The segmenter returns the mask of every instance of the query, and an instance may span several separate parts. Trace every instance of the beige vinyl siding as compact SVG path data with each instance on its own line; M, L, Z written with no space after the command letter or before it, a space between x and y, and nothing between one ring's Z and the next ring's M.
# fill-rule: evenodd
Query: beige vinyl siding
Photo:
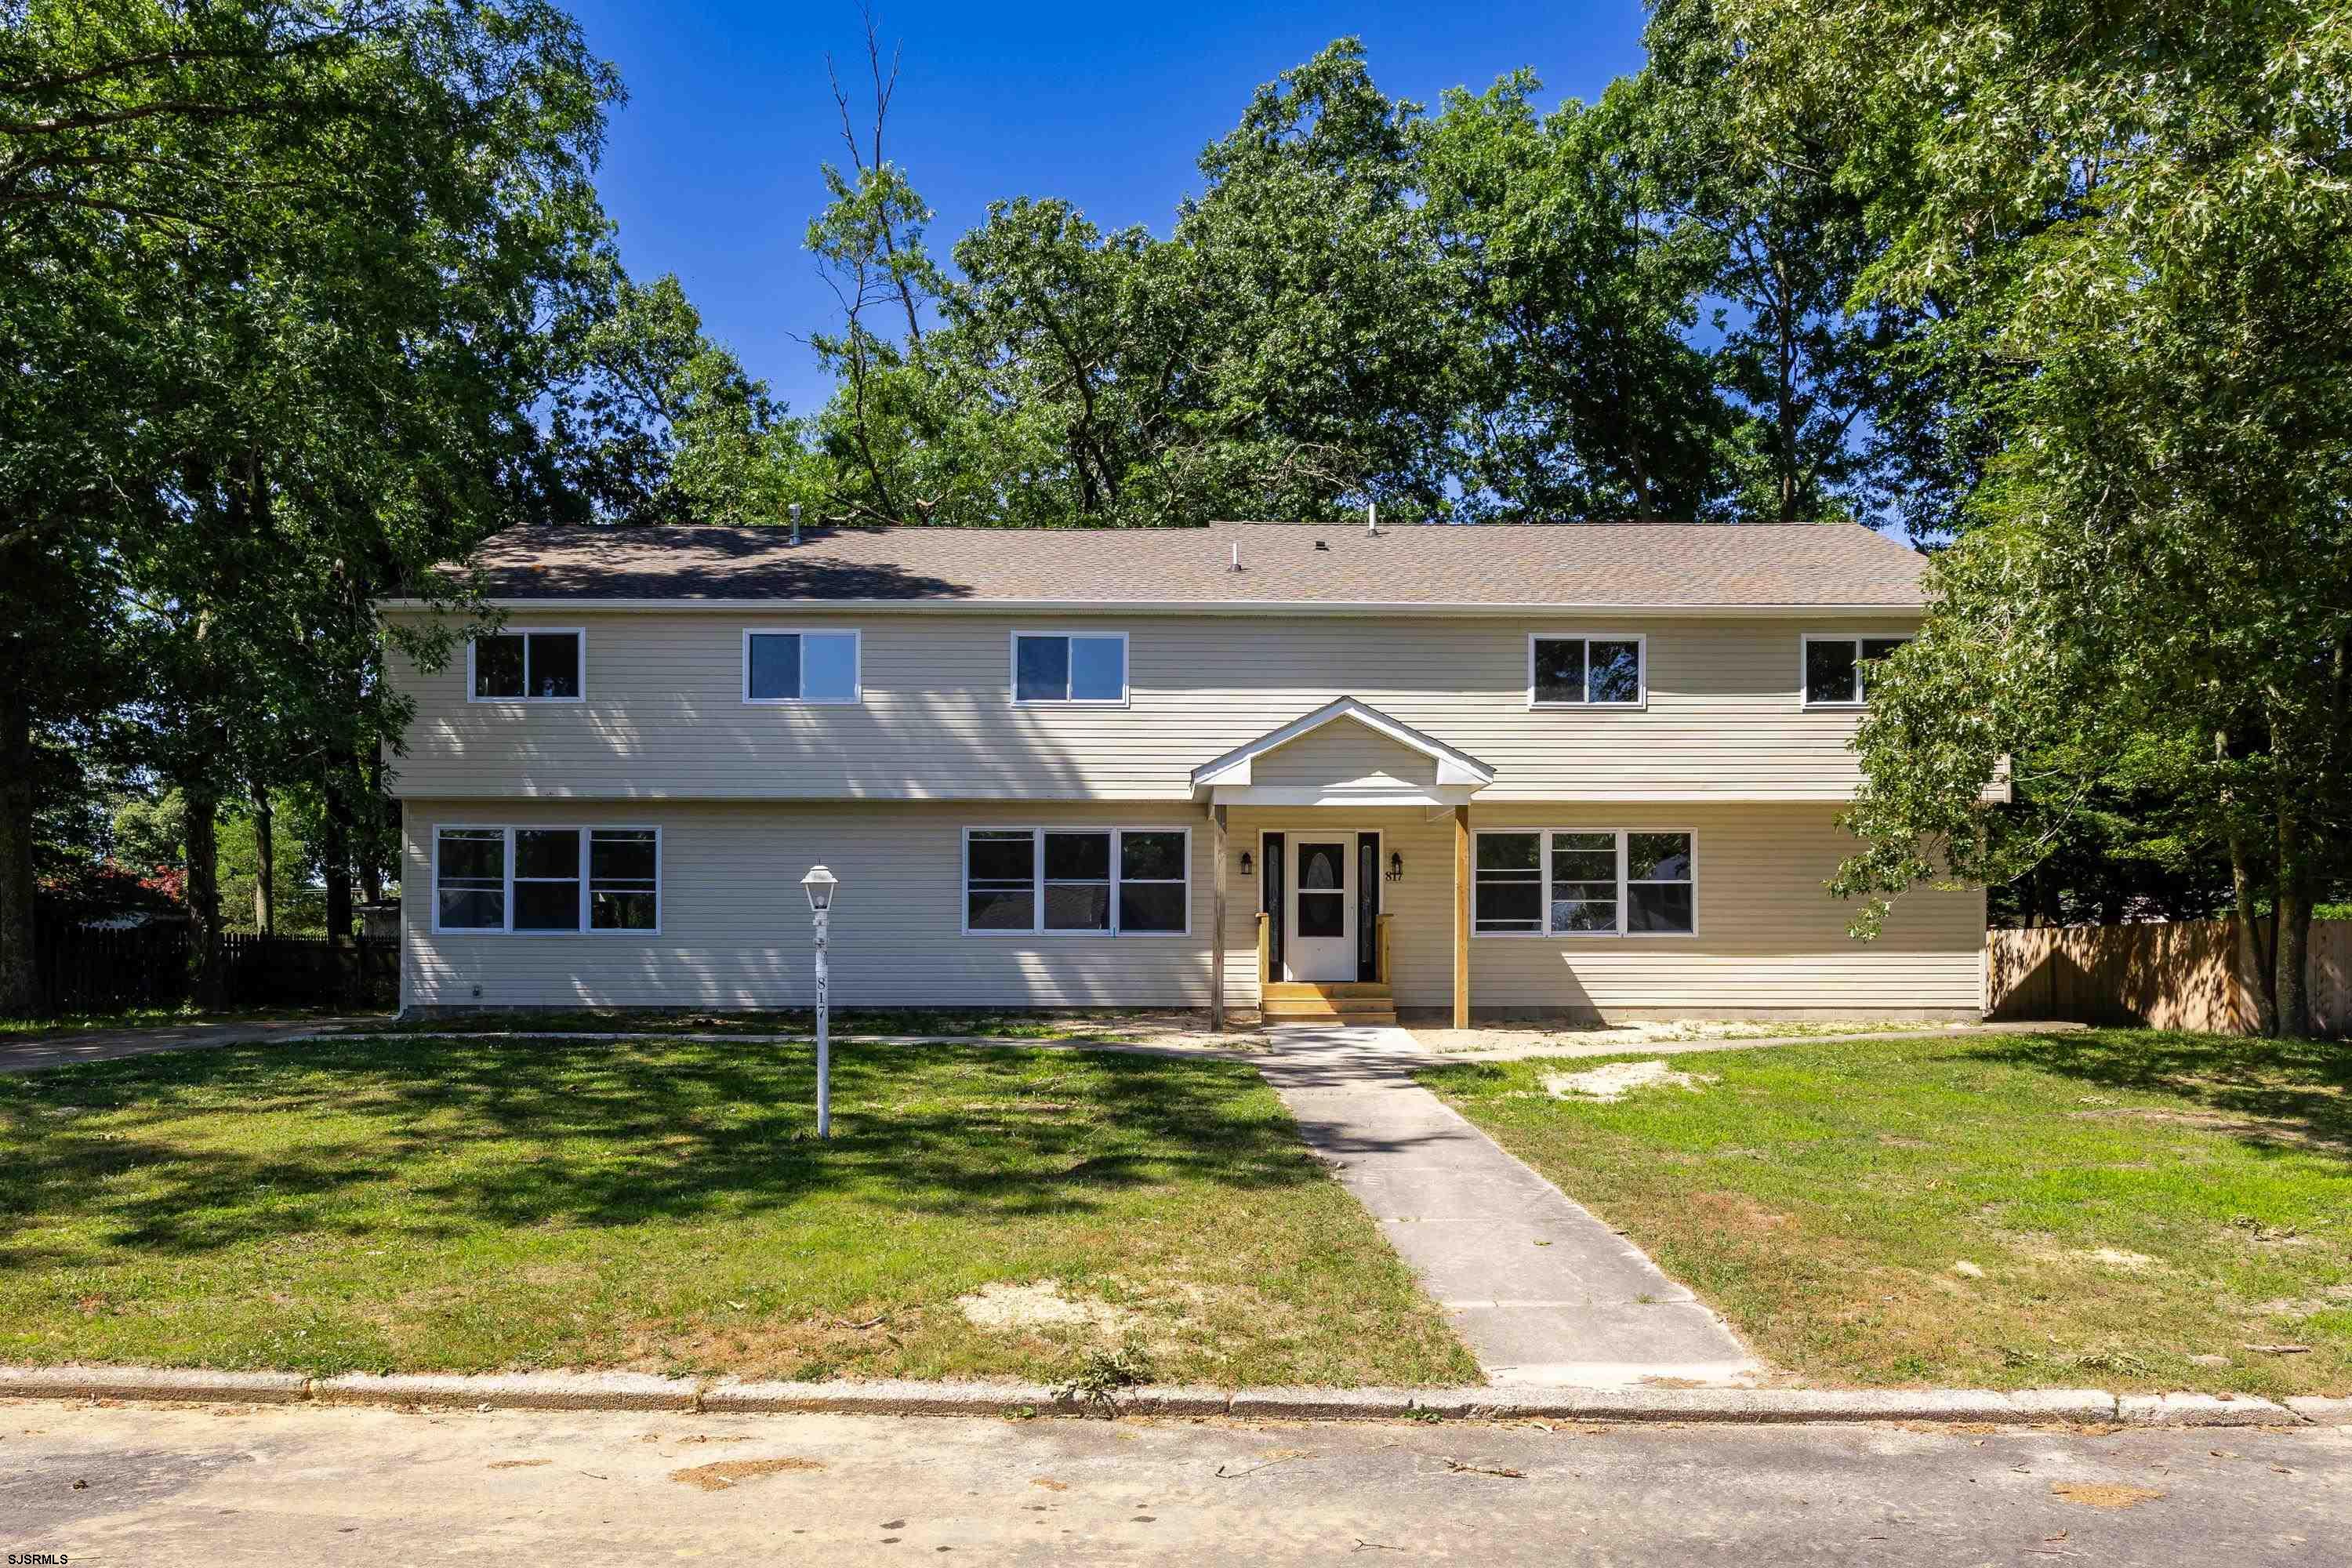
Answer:
M575 704L467 702L463 652L429 676L394 658L394 677L417 704L405 756L390 760L395 792L410 799L499 795L735 799L1184 800L1191 769L1342 695L1353 696L1497 769L1484 803L1549 800L1850 800L1856 782L1853 710L1804 710L1800 699L1800 637L1806 631L1906 629L1900 616L1853 621L1774 618L1561 620L1107 615L1054 619L1056 628L1128 632L1131 699L1126 707L1014 707L1010 700L1010 633L1035 617L888 611L828 616L793 610L792 625L855 626L862 632L862 703L845 707L747 707L740 700L742 628L780 619L719 613L589 612L572 607L512 616L507 626L585 626L585 700ZM1528 633L1582 630L1644 633L1648 658L1646 710L1528 707Z
M1427 791L1434 787L1436 770L1434 759L1351 719L1340 719L1313 730L1253 760L1253 784L1258 786L1317 788L1333 795L1411 788Z
M1690 937L1474 936L1470 942L1473 1008L1479 1013L1599 1015L1604 1017L1973 1016L1982 1004L1983 893L1922 889L1900 899L1883 935L1865 944L1844 934L1853 909L1828 897L1822 885L1852 846L1829 807L1813 805L1487 806L1472 807L1473 829L1682 830L1696 834L1697 934ZM1383 911L1390 914L1394 995L1400 1008L1450 1007L1453 915L1452 815L1415 809L1298 810L1235 807L1229 819L1235 851L1247 847L1259 868L1261 832L1381 831L1383 854L1402 853L1406 875L1381 888ZM1254 1006L1259 881L1234 875L1229 915L1228 1004Z
M811 999L810 925L800 877L821 859L844 880L834 922L834 995L843 1005L1205 1006L1210 981L1213 835L1202 811L1186 805L862 804L495 802L412 801L405 804L404 1002L413 1005L797 1006ZM1696 833L1698 936L1691 938L1473 938L1473 1006L1486 1012L1652 1016L1971 1015L1981 1002L1982 894L1921 890L1901 900L1883 938L1864 945L1843 935L1849 912L1821 889L1848 844L1827 805L1475 806L1473 824L1492 828L1686 829ZM661 934L522 935L433 933L432 830L441 824L658 826L662 830ZM961 935L962 829L971 826L1186 827L1192 833L1190 935ZM1399 1005L1433 1011L1451 1005L1452 817L1415 809L1234 808L1230 814L1227 998L1234 1007L1254 1008L1262 829L1317 835L1376 829L1406 863L1402 880L1383 883ZM1238 871L1242 849L1253 854L1253 875Z
M403 1005L411 1005L791 1007L809 1005L813 990L812 917L799 879L821 861L843 882L832 918L831 994L837 1005L1205 1006L1209 990L1208 828L1197 809L1055 805L1049 810L917 803L824 805L668 804L613 808L582 802L409 802L404 804ZM1192 903L1190 935L961 935L963 828L992 826L1192 828ZM433 832L439 824L475 826L571 825L661 827L660 935L434 933Z

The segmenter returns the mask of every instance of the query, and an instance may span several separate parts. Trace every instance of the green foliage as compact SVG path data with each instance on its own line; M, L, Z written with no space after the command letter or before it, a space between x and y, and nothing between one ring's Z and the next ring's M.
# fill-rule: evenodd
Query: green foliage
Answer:
M2192 851L2227 847L2247 916L2261 891L2275 897L2274 994L2286 1027L2303 1016L2301 933L2315 889L2341 870L2352 824L2352 23L2336 9L2296 4L2143 7L2087 17L2012 4L1864 5L1843 0L1738 0L1725 5L1754 91L1793 116L1843 104L1838 182L1860 195L1885 247L1856 284L1864 299L1934 312L1965 446L1988 432L1996 443L1961 513L1965 531L1937 562L1927 634L1892 660L1859 739L1870 781L1853 817L1870 847L1840 875L1840 890L1889 892L1938 871L1992 880L2031 864L2069 819L2117 795L2158 803L2148 830ZM1988 811L1977 799L2004 753L2029 784L2023 811Z
M1380 92L1358 40L1343 38L1255 91L1233 131L1201 153L1204 190L1183 203L1166 239L1138 226L1108 234L1058 199L1003 201L937 265L924 244L930 215L900 167L851 136L856 171L824 170L830 203L807 237L842 301L841 329L814 340L839 385L783 483L835 519L1011 526L1197 524L1217 517L1338 518L1376 501L1393 521L1807 517L1881 507L1895 468L1870 415L1909 383L1881 368L1917 317L1891 308L1850 314L1843 295L1872 250L1853 202L1809 168L1821 132L1810 123L1749 151L1724 102L1734 79L1700 5L1654 24L1652 71L1586 105L1538 115L1530 73L1507 75L1484 95L1449 92L1437 115Z
M795 434L764 384L749 376L732 354L704 334L700 317L674 274L640 286L614 268L563 325L570 342L549 418L551 448L558 459L574 517L624 524L699 522L742 524L777 521L786 502L778 482L797 450Z
M1719 258L1704 230L1671 222L1649 130L1654 110L1640 86L1620 82L1592 109L1572 102L1540 119L1529 104L1537 81L1521 71L1478 97L1454 90L1419 142L1430 224L1467 321L1465 406L1455 418L1454 452L1465 475L1465 512L1472 516L1706 518L1723 514L1725 481L1718 458L1731 434L1732 411L1714 389L1711 363L1689 339Z
M382 673L382 638L393 635L429 667L446 654L450 633L383 632L373 602L394 591L465 603L433 570L517 516L535 514L556 477L537 414L564 360L550 322L611 271L590 174L616 84L567 16L541 0L373 0L357 5L184 6L150 0L31 0L0 37L0 346L14 370L0 395L12 438L0 455L0 1007L23 1006L29 981L30 800L15 782L63 736L85 742L121 773L149 771L184 792L192 909L207 938L217 918L214 832L220 805L256 779L313 783L332 799L336 832L363 837L381 831L375 757L407 716Z

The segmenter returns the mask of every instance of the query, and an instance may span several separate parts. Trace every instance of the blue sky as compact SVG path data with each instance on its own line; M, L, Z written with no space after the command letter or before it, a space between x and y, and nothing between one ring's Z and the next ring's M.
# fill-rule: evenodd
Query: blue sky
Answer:
M1178 5L1057 4L938 5L902 0L876 7L881 37L905 46L887 149L937 213L931 241L940 255L999 197L1059 195L1108 228L1141 221L1164 234L1177 202L1201 184L1193 162L1201 147L1231 128L1254 88L1340 36L1360 35L1382 90L1430 103L1448 86L1485 87L1507 69L1531 65L1546 82L1546 99L1594 97L1613 76L1639 68L1642 12L1635 0L1556 0L1551 4ZM599 184L633 276L677 272L710 331L802 414L820 405L828 388L801 340L829 322L835 303L801 246L807 220L823 202L818 163L844 157L824 66L829 49L853 89L864 79L863 32L856 0L780 5L738 3L660 5L573 0L592 47L619 68L631 99L614 117Z

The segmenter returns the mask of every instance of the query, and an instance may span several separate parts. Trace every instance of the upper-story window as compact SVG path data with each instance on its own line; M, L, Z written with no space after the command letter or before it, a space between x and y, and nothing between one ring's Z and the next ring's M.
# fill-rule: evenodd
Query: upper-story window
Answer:
M1123 705L1128 700L1128 640L1125 633L1088 635L1052 632L1015 632L1012 640L1013 701L1024 705L1061 704Z
M1639 634L1533 635L1529 638L1529 706L1640 707L1646 701L1645 638Z
M475 637L469 648L470 700L577 701L582 699L584 680L584 633L578 628L530 629Z
M861 700L860 636L856 630L809 630L751 628L743 633L743 700L747 703L853 704Z
M1867 701L1867 665L1886 657L1908 641L1909 637L1806 635L1802 640L1803 703L1807 707L1860 707Z

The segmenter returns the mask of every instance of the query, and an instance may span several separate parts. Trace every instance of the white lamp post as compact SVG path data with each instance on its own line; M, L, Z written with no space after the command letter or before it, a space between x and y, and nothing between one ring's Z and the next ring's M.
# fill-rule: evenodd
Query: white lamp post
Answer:
M812 868L802 881L814 914L815 969L815 1032L817 1057L817 1118L819 1137L830 1138L829 1053L829 985L827 962L829 909L840 881L821 863Z

